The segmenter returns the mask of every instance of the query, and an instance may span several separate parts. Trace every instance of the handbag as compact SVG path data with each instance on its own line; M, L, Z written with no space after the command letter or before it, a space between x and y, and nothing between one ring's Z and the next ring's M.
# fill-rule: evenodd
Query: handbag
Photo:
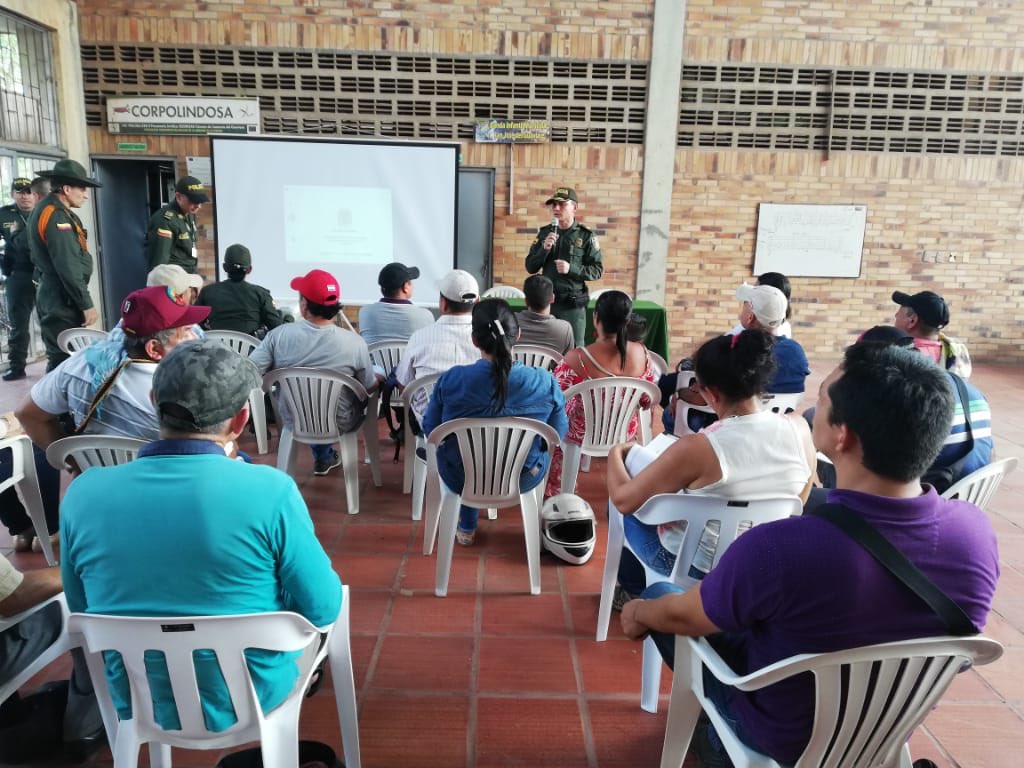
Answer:
M859 515L840 504L826 503L807 513L823 518L837 527L858 543L931 608L945 624L950 635L957 636L978 635L980 631L957 603L952 600L881 534Z

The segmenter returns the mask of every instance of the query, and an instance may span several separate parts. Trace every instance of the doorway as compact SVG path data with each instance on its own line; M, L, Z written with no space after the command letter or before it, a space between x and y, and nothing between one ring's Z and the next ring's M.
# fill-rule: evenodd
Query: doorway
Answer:
M97 225L96 252L103 297L104 327L111 328L119 321L121 301L130 292L145 286L148 266L145 250L145 238L149 220L153 213L172 199L175 180L175 162L173 158L126 158L120 157L96 157L92 159L95 177L104 185L94 192Z

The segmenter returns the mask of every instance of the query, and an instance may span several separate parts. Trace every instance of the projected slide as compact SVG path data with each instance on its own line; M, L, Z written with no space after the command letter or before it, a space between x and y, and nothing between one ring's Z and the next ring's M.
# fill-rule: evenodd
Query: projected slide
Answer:
M393 261L392 216L392 201L391 190L383 188L321 187L285 185L284 190L285 214L285 260L290 263L303 263L314 261L324 264L343 264L354 263L374 265Z
M314 268L329 270L339 281L343 304L373 303L381 298L378 276L382 266L395 260L420 269L413 300L418 303L436 303L440 279L455 265L457 196L458 144L373 140L345 140L297 137L212 135L210 140L215 236L218 263L229 245L240 242L252 251L253 262L252 282L267 287L274 297L284 302L298 301L289 281Z

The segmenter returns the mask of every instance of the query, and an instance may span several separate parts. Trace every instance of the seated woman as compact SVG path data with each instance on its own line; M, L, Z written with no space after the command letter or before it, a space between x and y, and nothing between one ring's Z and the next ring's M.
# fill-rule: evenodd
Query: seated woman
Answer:
M453 367L440 377L430 399L422 425L425 435L446 421L466 417L523 417L545 422L554 428L561 438L568 428L562 392L546 370L524 366L513 361L512 346L518 340L519 328L515 315L505 300L485 299L474 306L472 312L472 341L481 351L481 359L473 364ZM438 470L445 485L453 491L461 491L464 485L464 470L456 439L452 436L440 445L438 451ZM551 460L550 448L538 436L524 465L520 482L521 493L534 488L541 482L546 467ZM462 505L456 536L457 542L465 547L472 544L477 526L479 510Z
M585 347L579 347L567 353L552 374L563 391L574 385L590 379L615 376L628 376L654 382L657 377L643 344L627 340L627 328L632 311L632 302L626 294L617 290L606 290L596 301L594 323L596 340ZM566 406L569 423L566 439L581 445L585 428L585 416L583 404L579 398L573 398ZM572 492L571 488L561 490L562 453L560 447L554 454L544 498L556 495L562 491ZM629 425L628 438L633 439L639 422L635 416Z
M651 569L669 577L683 536L683 523L649 527L631 516L654 494L681 492L744 500L776 496L798 496L805 501L811 487L816 454L806 422L799 414L782 415L761 410L761 393L773 374L773 337L763 330L747 330L737 335L712 338L698 349L694 361L698 388L720 419L696 434L683 436L632 478L624 463L631 444L618 445L609 453L607 475L610 502L624 515L624 533L632 549ZM623 551L618 582L628 595L639 595L646 586L644 569L628 550ZM703 533L697 560L689 570L690 577L699 578L709 569L717 542L717 533L710 524Z

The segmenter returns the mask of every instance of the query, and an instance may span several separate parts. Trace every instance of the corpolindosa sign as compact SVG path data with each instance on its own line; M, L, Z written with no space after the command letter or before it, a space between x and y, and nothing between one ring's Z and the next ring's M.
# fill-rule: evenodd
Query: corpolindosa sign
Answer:
M259 99L253 98L133 97L107 98L107 122L109 133L114 134L184 135L205 135L209 133L247 134L258 134L260 127Z

